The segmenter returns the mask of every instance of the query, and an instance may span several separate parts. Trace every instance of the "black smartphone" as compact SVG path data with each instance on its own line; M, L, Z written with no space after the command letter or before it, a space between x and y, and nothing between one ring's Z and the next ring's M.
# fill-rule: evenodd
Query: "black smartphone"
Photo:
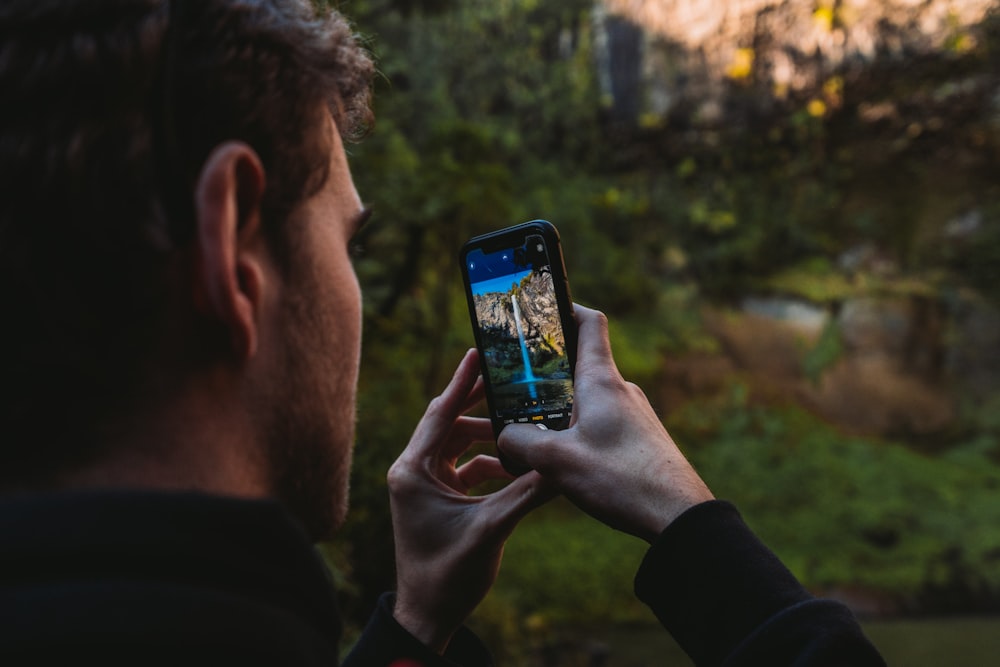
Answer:
M468 304L485 383L488 408L495 436L511 423L534 423L549 429L568 428L573 407L573 383L577 338L577 331L558 232L549 221L535 220L472 238L462 247L460 259ZM514 474L524 473L500 457L505 467Z

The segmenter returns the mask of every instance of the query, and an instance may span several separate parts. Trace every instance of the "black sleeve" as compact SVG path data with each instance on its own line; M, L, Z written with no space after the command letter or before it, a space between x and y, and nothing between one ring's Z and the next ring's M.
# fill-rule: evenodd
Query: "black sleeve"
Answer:
M733 505L719 500L697 505L680 516L661 534L646 554L635 580L635 594L646 603L697 665L790 665L808 667L833 665L884 666L884 662L848 609L837 602L813 598L767 547L748 528Z
M444 655L439 655L428 648L398 624L392 614L393 594L384 594L380 599L377 607L357 643L343 663L343 667L388 667L394 664L407 667L492 667L494 663L490 652L474 633L464 627L460 628L451 641Z

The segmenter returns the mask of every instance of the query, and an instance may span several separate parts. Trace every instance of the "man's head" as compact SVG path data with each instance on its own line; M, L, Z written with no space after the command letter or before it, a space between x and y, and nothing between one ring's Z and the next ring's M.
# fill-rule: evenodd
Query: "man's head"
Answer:
M250 378L242 391L258 429L270 434L271 485L282 494L321 495L288 478L296 461L329 447L348 449L352 425L317 422L320 400L340 422L351 422L357 360L357 286L345 254L330 246L346 234L359 209L339 139L361 132L370 119L367 94L373 66L339 14L314 12L307 0L11 0L0 5L0 177L5 193L0 199L0 349L6 355L0 400L0 485L10 488L45 486L69 472L118 455L122 447L142 447L135 437L142 418L186 389L192 378L215 378L222 372ZM211 276L247 295L250 313L226 312ZM258 275L241 264L242 248L258 260ZM339 373L335 386L317 379L319 371ZM240 336L241 321L255 330L252 341ZM313 443L302 452L280 450L296 447L295 438ZM285 498L302 513L303 499Z

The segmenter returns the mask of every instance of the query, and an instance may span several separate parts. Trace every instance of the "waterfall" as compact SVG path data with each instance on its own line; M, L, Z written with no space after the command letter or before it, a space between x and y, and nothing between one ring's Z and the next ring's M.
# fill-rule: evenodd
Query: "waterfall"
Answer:
M520 344L523 363L525 368L524 382L533 382L536 380L531 367L529 355L527 350L520 316L520 312L515 292L511 296L512 307Z

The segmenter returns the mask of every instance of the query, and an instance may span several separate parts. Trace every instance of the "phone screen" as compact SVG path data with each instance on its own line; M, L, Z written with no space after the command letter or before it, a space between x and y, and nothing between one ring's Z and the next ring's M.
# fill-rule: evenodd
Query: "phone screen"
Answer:
M488 248L471 246L464 255L470 305L487 380L488 400L496 432L511 423L538 423L554 430L568 427L573 405L573 366L564 323L569 306L567 292L561 302L557 294L557 285L566 285L556 236L551 237L528 230L520 236L500 237L508 243ZM549 248L554 237L556 248Z

